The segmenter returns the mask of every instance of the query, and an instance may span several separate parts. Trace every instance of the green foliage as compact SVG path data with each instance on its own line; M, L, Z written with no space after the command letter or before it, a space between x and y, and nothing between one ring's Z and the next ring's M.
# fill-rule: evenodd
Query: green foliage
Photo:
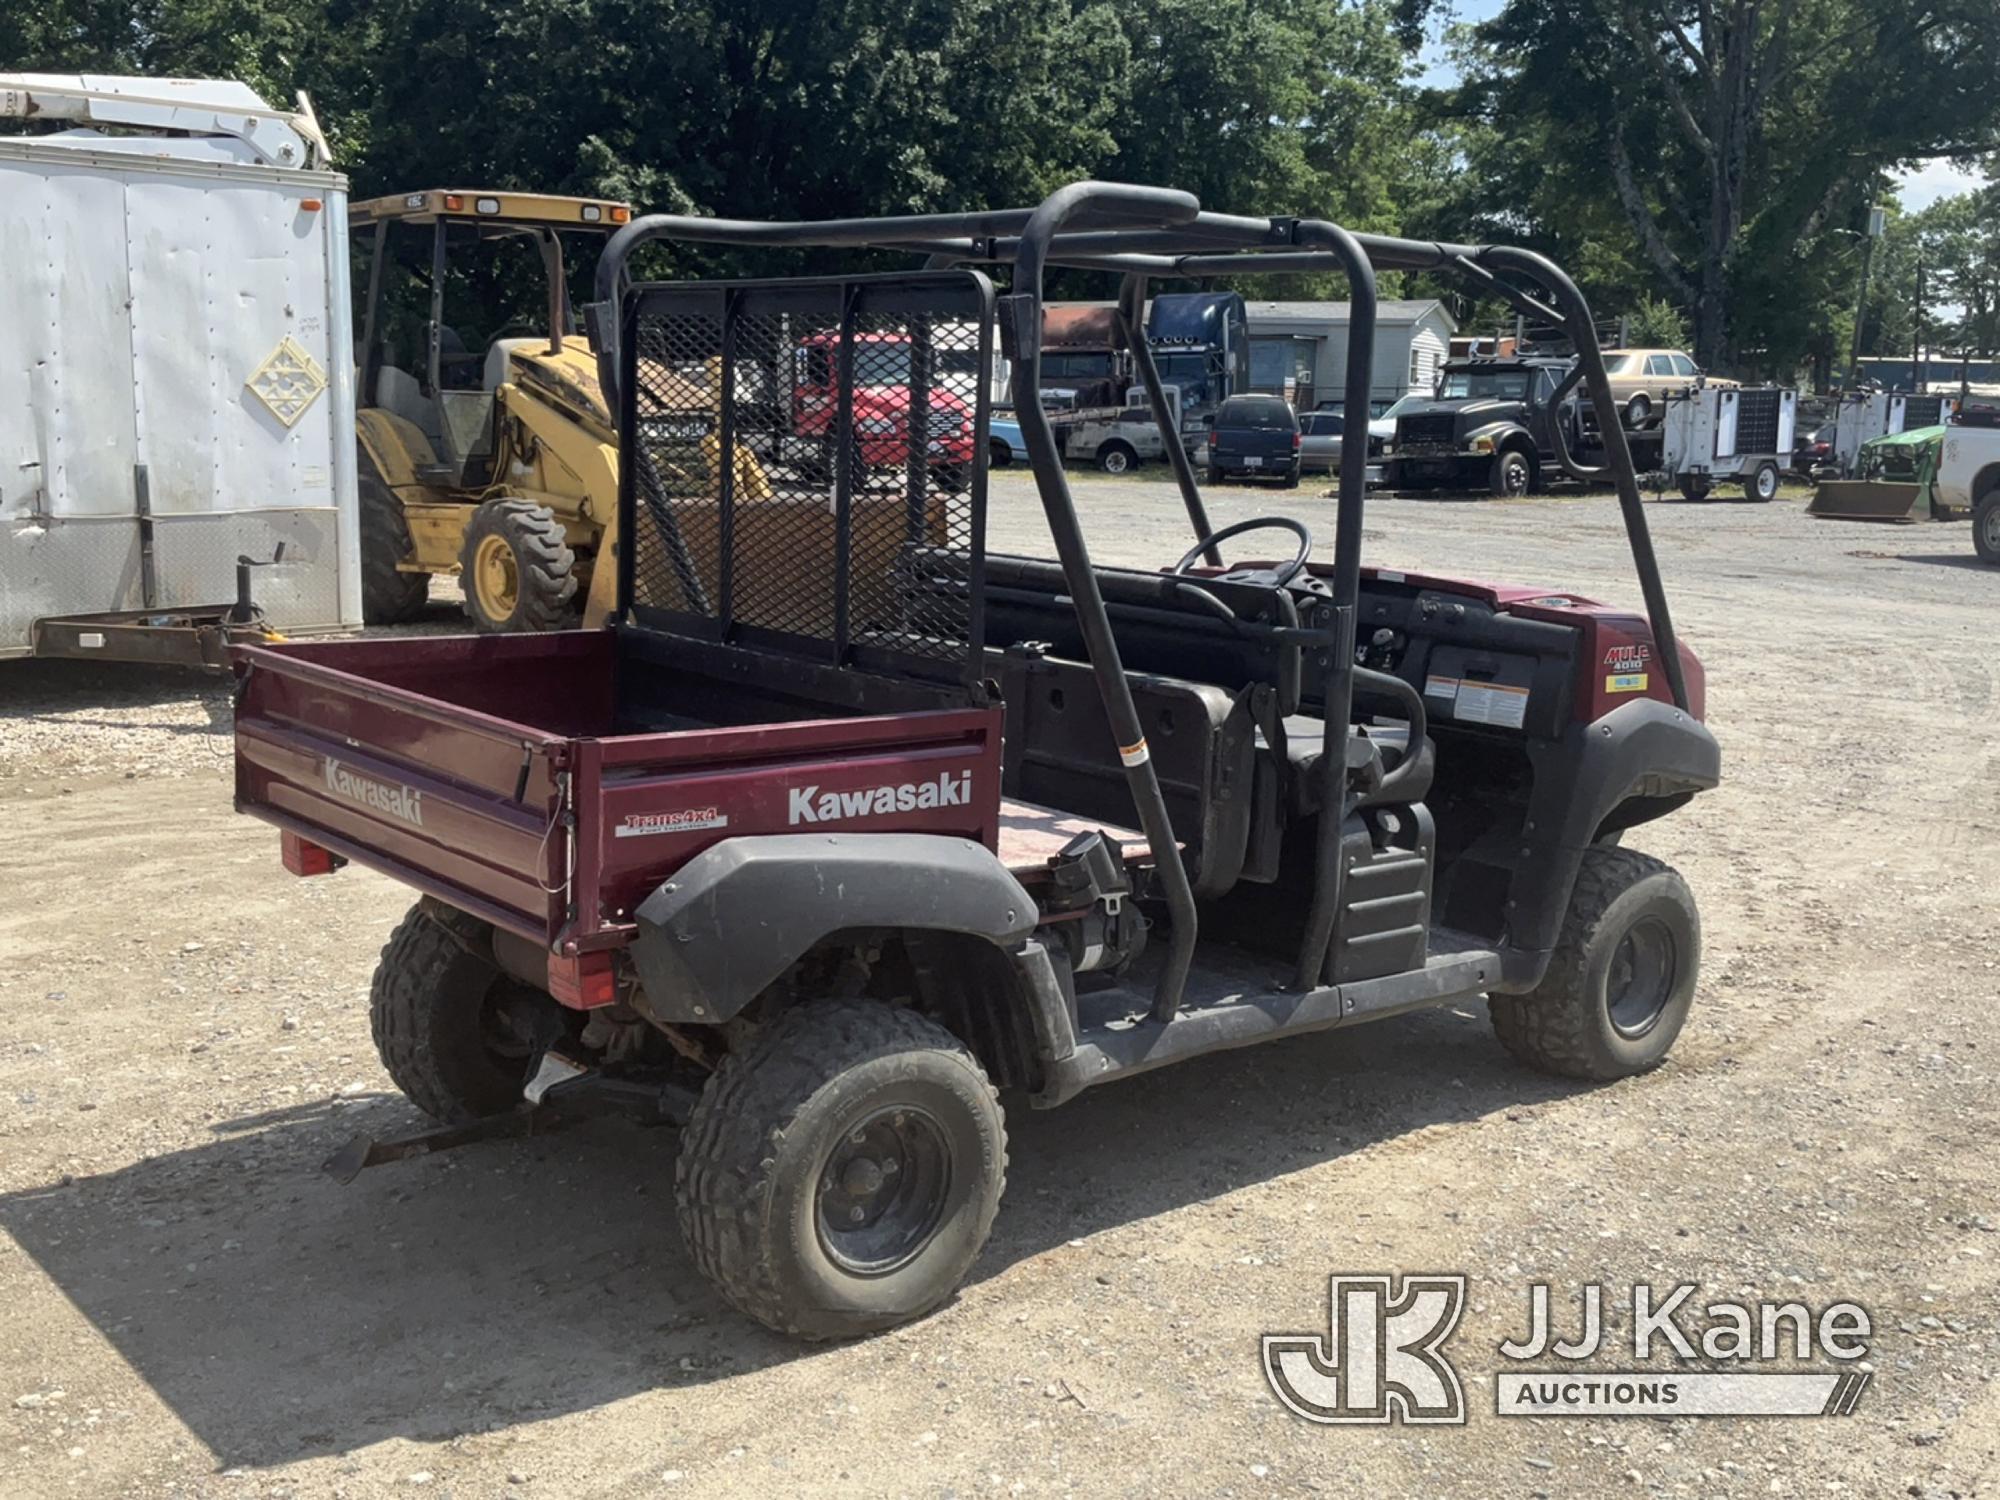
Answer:
M358 197L434 185L513 187L623 197L644 207L771 219L956 210L1027 203L1062 181L1094 176L1183 186L1215 210L1329 216L1353 226L1446 239L1527 241L1571 268L1606 317L1630 312L1661 344L1692 344L1705 362L1785 365L1844 353L1860 261L1853 232L1899 162L2000 147L2000 6L1978 0L1511 0L1491 22L1442 32L1466 83L1442 92L1416 82L1416 49L1450 12L1443 0L341 0L45 0L0 6L0 68L242 77L277 102L308 89ZM1907 345L1919 249L1941 306L1965 307L1963 336L2000 344L2000 285L1992 240L2000 189L1974 202L1913 217L1884 244L1862 330L1869 347ZM1424 276L1390 276L1385 295L1448 295L1457 316L1484 329L1501 321L1500 304ZM1337 277L1275 279L1251 292L1341 296ZM703 256L708 267L744 269L749 259ZM1102 294L1101 280L1078 277L1065 289ZM807 253L763 268L820 265Z
M1689 326L1686 318L1678 308L1666 300L1642 293L1628 318L1627 341L1631 346L1676 349L1686 349L1689 342Z

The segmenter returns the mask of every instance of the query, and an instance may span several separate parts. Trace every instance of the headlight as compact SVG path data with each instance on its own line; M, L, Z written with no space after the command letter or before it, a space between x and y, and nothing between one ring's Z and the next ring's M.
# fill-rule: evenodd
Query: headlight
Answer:
M1495 441L1489 436L1482 436L1472 440L1471 447L1474 452L1489 453L1493 451Z

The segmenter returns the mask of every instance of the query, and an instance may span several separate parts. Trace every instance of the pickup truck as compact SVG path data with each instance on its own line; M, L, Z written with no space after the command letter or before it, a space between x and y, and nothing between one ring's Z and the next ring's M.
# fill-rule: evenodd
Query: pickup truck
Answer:
M1933 489L1936 505L1943 509L1970 510L1973 517L1973 537L1976 554L1986 563L2000 567L2000 409L1990 405L1969 405L1947 424L1940 462Z

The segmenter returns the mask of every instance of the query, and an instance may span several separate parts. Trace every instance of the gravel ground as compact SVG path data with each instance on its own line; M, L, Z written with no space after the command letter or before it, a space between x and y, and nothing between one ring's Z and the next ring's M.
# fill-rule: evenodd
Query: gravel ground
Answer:
M2000 1492L2000 1356L1994 909L2000 859L1991 614L2000 575L1974 566L1964 525L1877 529L1809 523L1791 502L1649 506L1681 628L1706 661L1725 785L1632 841L1682 868L1704 905L1708 956L1692 1022L1666 1068L1606 1089L1556 1084L1510 1064L1473 1006L1193 1062L1095 1092L1051 1114L1011 1107L1011 1186L992 1242L960 1298L923 1324L851 1346L800 1348L745 1324L692 1277L671 1219L671 1137L607 1124L385 1168L340 1189L315 1168L347 1136L416 1125L373 1059L364 1009L369 970L409 893L368 872L297 882L280 872L272 832L230 811L226 691L201 681L0 664L0 1353L0 1495L839 1494L1962 1496ZM1490 1381L1538 1278L1567 1305L1579 1283L1696 1282L1711 1297L1859 1300L1874 1313L1873 1383L1855 1416L1820 1420L1499 1420ZM1472 1301L1450 1346L1473 1407L1465 1428L1311 1428L1280 1409L1259 1375L1259 1334L1323 1327L1330 1272L1464 1271ZM1381 500L1369 512L1371 560L1637 600L1613 506L1600 495L1513 502ZM1156 565L1186 545L1174 493L1155 478L1082 478L1077 492L1101 559ZM1331 503L1313 493L1225 490L1215 520L1283 510L1331 535ZM995 545L1037 546L1033 493L1009 474L995 484Z

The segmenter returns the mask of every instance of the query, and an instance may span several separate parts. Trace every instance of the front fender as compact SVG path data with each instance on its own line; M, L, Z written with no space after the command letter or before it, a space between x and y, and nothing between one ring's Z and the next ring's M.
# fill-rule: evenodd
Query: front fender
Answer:
M1039 914L1031 897L995 855L976 842L936 834L845 834L757 835L725 840L703 851L644 900L635 912L640 932L628 950L638 975L646 1013L658 1023L711 1024L729 1020L779 979L791 965L829 935L854 929L898 929L964 933L1009 947L1033 931Z

